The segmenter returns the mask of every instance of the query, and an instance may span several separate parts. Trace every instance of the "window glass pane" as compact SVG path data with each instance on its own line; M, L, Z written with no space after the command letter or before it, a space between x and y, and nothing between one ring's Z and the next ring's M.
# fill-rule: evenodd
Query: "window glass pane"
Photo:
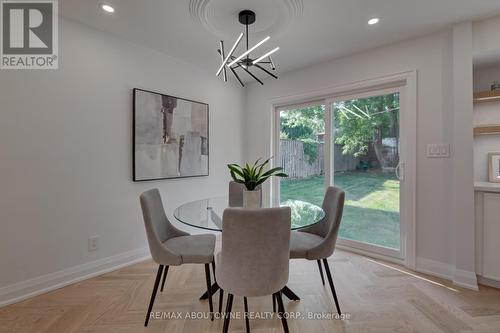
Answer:
M333 115L333 180L335 185L345 190L346 194L346 199L340 233L340 237L357 241L396 249L400 249L400 184L396 175L399 162L399 146L400 142L399 123L399 93L341 101L334 103L332 107Z
M325 105L314 105L312 106L302 107L280 111L280 161L285 173L289 174L289 178L280 180L280 188L281 202L291 199L301 200L321 205L323 199L325 187L324 172L324 145L325 123Z

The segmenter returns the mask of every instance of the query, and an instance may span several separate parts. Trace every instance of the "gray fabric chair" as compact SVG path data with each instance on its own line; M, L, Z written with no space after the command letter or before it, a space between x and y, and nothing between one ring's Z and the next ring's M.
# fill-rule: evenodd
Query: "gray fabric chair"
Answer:
M209 264L213 262L214 252L216 237L210 234L200 235L191 235L174 227L166 217L160 193L157 189L152 189L141 194L140 199L148 242L151 254L153 259L159 266L145 322L146 327L149 321L150 315L152 309L163 270L164 272L161 291L163 291L169 267L170 266L177 266L188 263L205 264L205 271L210 311L213 319L213 308L211 291L210 270Z
M228 293L224 323L222 332L227 332L229 327L231 309L234 295L244 297L245 311L248 312L247 297L253 297L273 295L277 298L280 314L285 313L281 295L281 291L288 281L289 271L289 257L291 210L289 206L281 208L252 209L230 208L226 209L223 214L222 247L216 258L216 280L222 290ZM285 317L281 315L284 331L289 332ZM247 330L249 330L248 317L246 317Z
M245 188L245 185L234 181L230 181L229 184L229 207L242 207L243 205L243 192ZM260 185L255 189L262 192L262 186Z
M310 227L302 229L298 231L292 231L290 245L290 258L295 259L301 259L316 260L318 265L323 285L325 284L321 262L321 259L323 262L338 314L341 314L340 308L327 258L333 254L335 247L343 212L345 197L345 193L342 189L335 187L329 187L326 191L322 206L325 212L324 219Z

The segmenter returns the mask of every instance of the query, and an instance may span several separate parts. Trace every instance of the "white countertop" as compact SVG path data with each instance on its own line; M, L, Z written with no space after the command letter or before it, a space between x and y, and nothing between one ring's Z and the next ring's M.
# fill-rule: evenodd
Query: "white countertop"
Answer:
M482 182L476 182L475 181L474 186L475 191L486 192L499 192L500 194L500 183Z

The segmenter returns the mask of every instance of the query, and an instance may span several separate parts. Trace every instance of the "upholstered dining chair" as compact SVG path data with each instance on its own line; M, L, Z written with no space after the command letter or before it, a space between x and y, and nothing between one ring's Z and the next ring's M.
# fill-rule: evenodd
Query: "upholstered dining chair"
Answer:
M245 188L245 185L234 181L230 181L229 184L229 207L242 207L243 205L243 192ZM262 188L260 184L256 189L262 192Z
M152 189L141 194L140 199L149 247L153 259L159 266L156 277L145 322L147 327L155 299L162 274L164 272L161 291L163 291L169 267L190 263L197 264L205 264L205 273L211 318L213 321L213 308L211 291L210 270L210 265L213 261L214 252L216 237L210 234L198 235L191 235L174 227L167 218L158 189Z
M341 189L337 187L329 187L325 194L322 206L325 212L325 217L319 222L309 227L296 231L292 231L290 245L290 259L305 259L317 261L323 285L325 284L322 269L321 260L323 263L338 313L341 314L338 298L335 289L327 258L333 254L335 247L343 212L345 197L345 192Z
M223 213L222 247L216 258L216 279L221 289L228 293L223 328L224 333L228 332L234 295L244 297L245 310L248 314L247 297L254 297L274 295L278 302L278 311L280 315L284 331L288 333L288 325L284 315L285 310L282 299L281 292L288 280L289 272L289 254L291 211L290 207L255 209L227 208ZM247 331L249 331L249 318L245 315Z

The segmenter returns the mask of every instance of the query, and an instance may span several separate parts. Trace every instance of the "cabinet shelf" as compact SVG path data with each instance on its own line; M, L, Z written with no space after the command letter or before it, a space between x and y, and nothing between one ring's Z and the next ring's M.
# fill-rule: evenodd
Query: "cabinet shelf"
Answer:
M474 127L474 136L483 135L500 135L500 125L482 125L484 126L480 126Z
M493 90L495 91L490 91L478 92L474 93L473 99L474 103L490 102L495 101L500 101L500 90Z
M476 182L478 181L474 182L474 187L476 192L495 192L500 193L500 183L482 182Z

